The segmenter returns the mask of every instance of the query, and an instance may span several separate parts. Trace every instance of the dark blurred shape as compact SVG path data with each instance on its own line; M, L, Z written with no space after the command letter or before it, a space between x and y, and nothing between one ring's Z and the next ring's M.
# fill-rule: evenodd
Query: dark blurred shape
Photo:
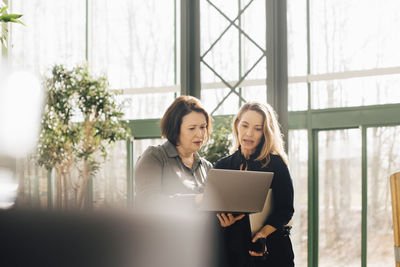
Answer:
M10 209L0 211L0 266L5 267L29 266L54 267L100 267L104 266L115 267L125 266L154 267L158 266L169 267L195 267L214 266L213 232L209 227L211 218L203 216L190 214L186 215L182 214L139 214L92 212L64 212Z

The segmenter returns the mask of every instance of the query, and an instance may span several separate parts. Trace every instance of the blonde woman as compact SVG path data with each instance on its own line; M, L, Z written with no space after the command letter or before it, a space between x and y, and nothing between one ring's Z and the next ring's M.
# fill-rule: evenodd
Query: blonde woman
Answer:
M275 112L270 106L255 102L251 102L243 105L234 119L233 130L235 143L233 154L221 159L216 163L215 168L220 169L230 169L246 171L260 171L273 172L274 176L268 198L262 213L253 215L219 213L217 216L224 233L225 247L225 254L228 266L270 266L282 267L287 266L294 266L294 256L289 234L290 228L288 224L294 214L293 201L293 189L292 180L288 168L287 156L284 150L282 136ZM256 251L255 243L262 243Z

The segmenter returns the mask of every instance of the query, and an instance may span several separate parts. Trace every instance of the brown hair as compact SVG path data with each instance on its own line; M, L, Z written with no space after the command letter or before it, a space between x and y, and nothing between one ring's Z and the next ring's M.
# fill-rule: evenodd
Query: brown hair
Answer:
M270 153L279 155L287 165L288 164L287 155L284 149L284 143L281 132L276 113L271 106L267 104L263 104L256 102L248 102L243 105L235 117L233 123L234 143L233 152L237 150L240 144L238 134L238 124L241 119L242 115L247 111L252 110L262 115L263 119L263 140L260 142L263 142L260 152L258 156L255 160L259 161L266 160L262 167L268 166L270 159Z
M182 118L186 115L192 112L198 112L204 114L207 123L206 130L207 128L205 143L208 139L212 128L211 125L211 118L207 112L202 106L199 99L191 96L181 96L176 98L172 104L168 108L164 114L160 122L162 136L168 139L172 144L176 146L180 134L180 130L182 122Z

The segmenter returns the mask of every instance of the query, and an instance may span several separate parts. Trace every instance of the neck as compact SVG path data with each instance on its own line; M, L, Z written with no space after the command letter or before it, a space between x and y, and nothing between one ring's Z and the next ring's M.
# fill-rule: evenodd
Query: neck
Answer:
M241 152L246 159L249 159L251 155L256 151L254 150L250 150L242 149Z
M176 146L177 151L181 158L192 158L194 153L192 152L190 152L185 150L180 146Z

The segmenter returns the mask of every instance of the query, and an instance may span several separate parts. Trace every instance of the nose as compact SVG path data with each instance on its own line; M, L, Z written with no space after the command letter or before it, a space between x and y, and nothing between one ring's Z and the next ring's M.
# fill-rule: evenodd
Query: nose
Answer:
M203 128L199 128L197 132L196 130L196 136L199 137L203 138L205 134L206 129L205 128L201 129Z
M250 129L246 131L246 135L248 136L252 136L253 135L253 131L254 130Z

